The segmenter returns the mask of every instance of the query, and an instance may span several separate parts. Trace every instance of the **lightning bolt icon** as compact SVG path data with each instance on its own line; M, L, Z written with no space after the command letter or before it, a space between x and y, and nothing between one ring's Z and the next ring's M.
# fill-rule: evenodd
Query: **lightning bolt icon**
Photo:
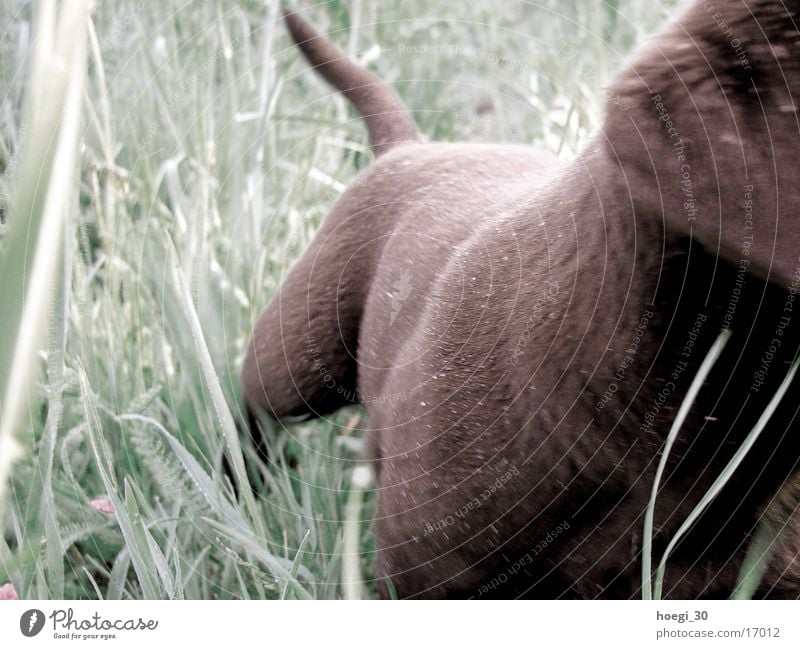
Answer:
M31 613L29 620L29 633L33 628L34 626L37 621L38 617L37 613L35 611Z

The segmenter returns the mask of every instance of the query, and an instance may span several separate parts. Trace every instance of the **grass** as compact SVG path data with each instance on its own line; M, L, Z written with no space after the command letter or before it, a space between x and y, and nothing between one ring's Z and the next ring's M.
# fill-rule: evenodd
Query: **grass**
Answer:
M652 486L650 498L645 513L642 547L642 599L659 599L663 580L663 566L669 552L665 552L657 573L655 587L651 584L653 531L656 499L671 449L686 418L700 390L731 336L730 330L724 329L710 349L692 381L688 391L682 402L669 431L663 447ZM670 550L677 541L679 534L670 542Z
M794 360L782 382L753 427L719 475L679 527L665 548L654 575L652 569L653 528L656 499L668 458L675 441L696 397L731 336L730 330L723 329L705 357L676 415L663 447L645 514L642 549L642 599L662 599L667 560L672 552L731 478L755 443L782 400L800 366L800 357ZM768 517L764 517L757 528L750 545L731 599L749 599L755 594L768 563L771 551L779 532L773 529Z
M374 500L359 469L363 446L354 411L272 432L268 440L272 464L261 463L248 440L240 441L234 424L240 413L237 377L252 324L347 182L370 161L362 126L298 58L279 22L278 2L96 2L88 23L81 18L81 2L17 2L0 6L0 232L2 251L0 334L0 489L5 488L0 584L12 581L21 598L336 598L374 595L374 553L368 524ZM666 9L638 0L516 3L502 9L483 0L454 7L443 0L395 2L326 2L309 12L316 24L386 79L394 80L426 137L442 140L506 141L540 145L570 157L602 119L602 85L625 54L664 19ZM233 485L222 467L223 450L231 459ZM86 64L79 43L82 29L88 30Z

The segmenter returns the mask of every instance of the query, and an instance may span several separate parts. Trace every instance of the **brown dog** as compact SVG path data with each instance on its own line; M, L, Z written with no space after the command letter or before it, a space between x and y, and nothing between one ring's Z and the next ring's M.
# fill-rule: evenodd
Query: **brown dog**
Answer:
M733 335L695 402L671 452L657 500L653 553L657 563L677 529L730 460L783 380L800 342L795 296L800 279L800 190L796 184L800 37L794 18L799 2L713 0L699 2L637 54L615 81L604 127L574 162L562 167L552 156L523 147L422 143L404 106L387 86L357 67L294 13L286 17L293 37L316 71L347 96L365 120L377 159L343 195L256 325L242 377L248 407L282 417L325 414L352 402L365 403L379 491L376 532L381 593L390 582L400 597L632 597L640 595L643 517L666 436L699 366L723 327ZM796 468L800 441L792 430L799 390L793 385L737 472L669 558L664 593L668 597L726 597L731 593L751 535L766 510L777 528L785 524L797 501L785 492L780 511L769 503ZM783 538L763 580L760 595L798 596L797 539Z

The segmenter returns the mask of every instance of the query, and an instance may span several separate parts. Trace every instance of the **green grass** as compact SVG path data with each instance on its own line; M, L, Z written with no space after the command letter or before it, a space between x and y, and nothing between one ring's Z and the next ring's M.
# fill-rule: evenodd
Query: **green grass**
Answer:
M0 490L7 485L0 550L0 585L11 579L22 598L324 598L373 596L374 554L368 523L374 498L357 473L363 444L352 410L330 419L271 431L271 465L260 463L249 441L239 441L234 421L240 416L237 377L252 324L347 182L369 162L363 127L298 58L277 18L278 2L198 2L121 0L95 4L88 29L86 66L74 46L64 55L71 64L44 79L30 64L54 65L46 26L30 32L36 19L30 2L6 2L0 8L0 233L4 267L0 280L0 380L3 427L0 433ZM665 18L654 5L639 0L518 3L470 2L398 0L378 3L328 1L309 12L316 24L385 78L394 81L427 138L443 140L506 141L543 146L570 158L602 118L602 87L625 54ZM74 163L52 164L57 133L81 139ZM73 41L83 28L79 3L65 2L62 23ZM45 203L62 196L52 237L33 237L52 216ZM31 267L37 257L43 261L54 282L34 282ZM20 345L32 322L47 322L27 347ZM108 498L116 511L112 516L90 506L96 498ZM70 90L80 95L77 119L68 114ZM231 459L233 485L222 468L223 448ZM40 1L36 14L56 19L55 9ZM433 53L411 54L414 47L439 46ZM21 457L6 480L14 447Z
M672 552L731 478L759 437L785 395L800 366L800 359L795 359L781 384L753 427L735 453L703 496L677 530L665 548L654 574L652 568L653 527L657 495L670 452L696 397L731 336L730 330L723 329L705 357L675 417L663 447L645 514L642 549L642 599L662 599L667 562ZM773 529L768 513L761 521L751 541L731 599L750 599L754 595L767 568L773 545L781 531Z

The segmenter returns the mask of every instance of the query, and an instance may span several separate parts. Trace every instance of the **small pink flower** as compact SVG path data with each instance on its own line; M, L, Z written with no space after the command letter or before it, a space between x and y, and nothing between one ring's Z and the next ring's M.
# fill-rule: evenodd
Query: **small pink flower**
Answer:
M94 509L100 512L108 514L114 514L114 507L112 503L108 497L101 497L91 501L90 504Z
M9 582L0 587L0 600L17 600L19 599L16 591L12 583Z

